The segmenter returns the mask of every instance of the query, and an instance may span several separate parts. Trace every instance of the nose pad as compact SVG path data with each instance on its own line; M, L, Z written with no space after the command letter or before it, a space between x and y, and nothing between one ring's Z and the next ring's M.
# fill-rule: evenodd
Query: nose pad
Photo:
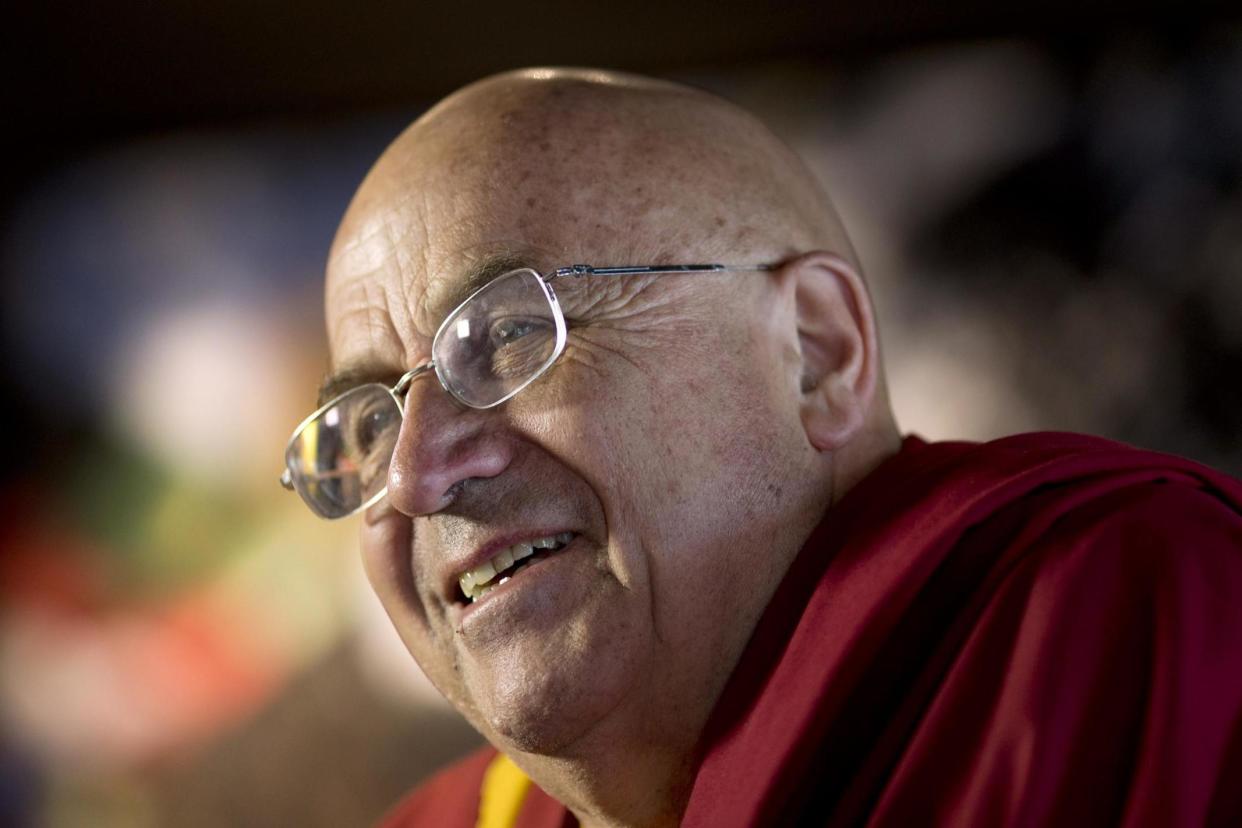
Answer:
M453 500L452 492L458 484L473 478L489 478L501 474L512 460L512 442L496 431L499 418L494 412L471 409L458 403L437 381L413 382L405 395L403 419L388 471L388 498L394 508L411 517L432 514L446 508Z

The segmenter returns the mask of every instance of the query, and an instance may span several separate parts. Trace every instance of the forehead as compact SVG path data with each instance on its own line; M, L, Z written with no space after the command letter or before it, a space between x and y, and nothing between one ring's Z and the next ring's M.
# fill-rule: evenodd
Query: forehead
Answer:
M352 250L336 258L330 268L326 304L331 360L335 370L360 368L364 372L384 374L399 373L426 358L432 336L446 315L473 293L504 273L521 268L544 269L541 254L518 245L479 245L448 251L425 246L412 250L383 241L370 243L383 251Z
M395 141L365 180L341 225L329 264L327 294L329 339L334 365L358 359L360 349L400 366L416 357L418 339L426 346L445 314L476 287L512 266L529 266L540 271L578 262L602 265L731 260L740 242L751 242L760 211L731 209L738 200L738 182L748 178L746 154L722 141L711 127L678 120L686 101L644 101L645 112L634 111L629 98L581 101L552 99L530 102L518 94L515 100L495 96L439 107ZM753 184L740 189L743 194L761 189Z

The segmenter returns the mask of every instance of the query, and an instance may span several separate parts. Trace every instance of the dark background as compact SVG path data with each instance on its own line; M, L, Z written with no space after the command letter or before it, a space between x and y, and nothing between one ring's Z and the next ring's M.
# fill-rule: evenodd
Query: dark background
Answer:
M54 0L14 8L6 20L10 137L21 153L6 172L12 185L26 184L70 154L153 131L190 127L218 127L276 118L305 119L434 101L460 85L495 71L530 65L605 66L658 75L698 68L795 59L846 66L905 48L979 38L1020 37L1041 42L1076 67L1090 62L1100 46L1132 32L1152 36L1173 53L1190 51L1204 35L1237 22L1237 9L1228 2L975 2L911 3L888 0L866 3L757 2L604 3L542 2L405 3L273 2L104 2L88 4Z
M397 644L358 573L352 527L317 524L274 485L285 435L311 405L323 358L319 278L335 224L367 166L405 124L453 88L492 72L527 65L587 65L630 70L700 85L752 109L798 150L834 195L856 240L877 301L895 405L902 426L933 438L986 438L1029 429L1079 429L1191 457L1242 474L1242 35L1232 4L1112 3L582 3L54 2L12 9L5 27L9 162L0 179L0 425L0 825L364 825L429 768L473 744L474 737L438 702Z

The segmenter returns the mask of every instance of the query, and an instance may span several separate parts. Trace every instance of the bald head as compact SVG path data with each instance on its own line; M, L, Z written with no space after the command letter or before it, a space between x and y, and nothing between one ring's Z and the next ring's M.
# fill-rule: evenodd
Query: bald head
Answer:
M426 113L390 146L366 179L350 207L334 246L329 290L340 289L342 279L380 265L437 270L437 254L426 245L429 238L457 240L479 258L498 253L527 254L550 266L569 262L778 261L804 250L833 250L857 268L856 258L834 209L801 161L753 116L700 90L631 75L580 70L525 70L491 77L462 89ZM489 225L486 241L476 239L480 224ZM435 284L429 284L428 300L434 300Z
M753 117L705 93L654 80L601 72L534 70L499 75L463 89L429 111L395 141L365 179L342 224L330 260L326 304L332 360L340 378L394 380L443 354L437 372L520 382L523 366L541 365L503 402L485 410L456 404L434 372L420 372L408 387L387 473L387 496L368 509L361 546L369 578L401 636L430 678L476 727L576 812L618 823L675 822L686 769L703 725L756 622L796 554L833 501L899 444L884 397L872 307L846 236L829 202L799 160ZM575 263L606 266L722 263L727 272L548 278L552 270ZM551 542L565 546L493 587L490 578L518 564L495 549L548 549ZM469 308L438 334L446 313L471 294Z

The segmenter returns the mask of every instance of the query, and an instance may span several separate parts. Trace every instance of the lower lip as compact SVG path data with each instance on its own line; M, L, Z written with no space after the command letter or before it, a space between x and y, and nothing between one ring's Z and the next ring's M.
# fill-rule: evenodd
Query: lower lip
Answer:
M551 563L560 559L567 553L572 552L578 542L580 536L575 536L567 545L524 566L502 584L495 586L479 599L467 604L454 604L450 611L454 622L454 627L460 631L468 624L479 623L485 616L504 611L505 606L520 598L522 593L537 586L532 573L537 574Z

